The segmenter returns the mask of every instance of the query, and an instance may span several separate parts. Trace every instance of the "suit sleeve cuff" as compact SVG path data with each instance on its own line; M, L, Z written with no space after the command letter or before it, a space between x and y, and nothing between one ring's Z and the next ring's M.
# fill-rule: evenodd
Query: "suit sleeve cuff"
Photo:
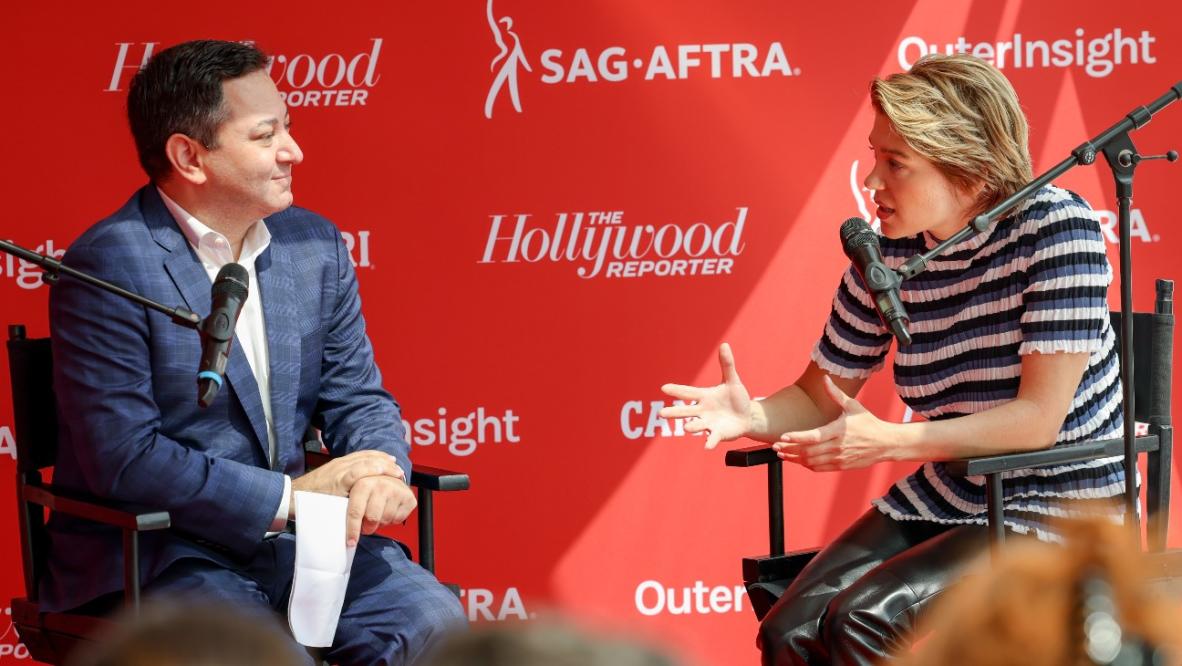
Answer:
M290 476L284 474L284 487L282 496L274 518L269 528L270 532L278 532L284 530L288 520L292 481Z

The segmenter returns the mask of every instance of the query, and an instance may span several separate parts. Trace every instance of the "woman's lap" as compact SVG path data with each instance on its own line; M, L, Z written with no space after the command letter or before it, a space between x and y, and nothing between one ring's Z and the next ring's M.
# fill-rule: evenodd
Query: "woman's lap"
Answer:
M956 578L963 566L987 548L987 535L984 526L897 521L872 508L825 548L804 568L764 619L758 637L765 664L832 663L871 663L901 646L909 636L917 612Z

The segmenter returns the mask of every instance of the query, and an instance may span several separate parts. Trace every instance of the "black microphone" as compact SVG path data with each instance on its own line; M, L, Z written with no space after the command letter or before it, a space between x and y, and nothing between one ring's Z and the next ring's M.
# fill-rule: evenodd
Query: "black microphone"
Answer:
M841 225L840 236L844 251L872 294L876 309L882 321L891 331L901 345L910 345L911 337L907 329L909 319L899 294L899 287L902 280L896 272L887 267L883 260L877 235L866 221L859 218L850 218Z
M198 403L203 409L212 403L223 383L223 378L234 334L236 323L248 295L249 275L245 267L236 263L229 263L222 267L217 275L211 290L211 312L202 323L200 330L202 345L202 355L197 376L198 390Z

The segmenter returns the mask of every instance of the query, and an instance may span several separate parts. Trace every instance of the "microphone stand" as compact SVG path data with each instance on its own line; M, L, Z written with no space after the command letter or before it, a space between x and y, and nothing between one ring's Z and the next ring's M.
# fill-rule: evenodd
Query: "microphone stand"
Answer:
M1135 421L1134 401L1132 289L1131 222L1130 218L1134 170L1140 161L1154 159L1178 160L1178 152L1171 150L1166 155L1144 156L1138 154L1129 136L1130 131L1144 127L1157 112L1182 97L1182 81L1147 106L1137 107L1116 124L1072 151L1070 156L989 210L974 218L970 224L928 251L912 257L896 270L902 280L913 277L924 270L931 259L942 254L950 247L986 229L1004 213L1051 181L1075 166L1093 164L1098 153L1102 153L1113 172L1119 206L1119 242L1121 294L1121 375L1123 395L1125 491L1125 509L1131 526L1140 541L1139 500L1136 483Z
M0 250L16 257L34 264L45 270L45 281L51 285L57 282L61 275L66 275L102 289L169 316L174 323L195 330L199 329L202 319L195 313L183 307L168 307L105 281L62 264L60 260L34 252L6 241L0 240Z

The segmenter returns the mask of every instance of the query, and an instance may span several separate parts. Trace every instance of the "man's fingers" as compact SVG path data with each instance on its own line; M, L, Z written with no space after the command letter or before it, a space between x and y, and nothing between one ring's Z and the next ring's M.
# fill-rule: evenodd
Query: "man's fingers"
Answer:
M720 345L719 352L719 361L722 374L722 381L727 384L741 383L735 364L733 353L729 344L724 342Z
M695 419L686 422L684 426L684 431L691 434L695 434L703 432L709 429L705 421L700 419Z
M397 517L400 502L400 498L396 495L387 496L384 503L384 509L381 522L382 526L402 521Z
M375 487L369 496L363 521L361 531L362 534L373 534L380 527L385 524L384 518L389 497L387 493L383 492L380 487Z
M412 495L403 499L397 504L394 516L391 522L404 522L417 507L417 502Z
M382 524L385 525L404 522L417 505L417 500L414 492L405 484L398 481L392 481L387 483L388 494L386 494Z
M356 545L362 532L362 524L365 518L368 506L370 491L365 483L351 491L348 497L348 504L346 516L346 546L351 547Z
M353 486L363 478L374 476L388 476L401 479L404 475L401 469L388 454L380 453L380 456L374 456L348 461L344 458L339 459L344 465L344 469L340 471L339 477L340 488L335 490L339 493L349 493Z

